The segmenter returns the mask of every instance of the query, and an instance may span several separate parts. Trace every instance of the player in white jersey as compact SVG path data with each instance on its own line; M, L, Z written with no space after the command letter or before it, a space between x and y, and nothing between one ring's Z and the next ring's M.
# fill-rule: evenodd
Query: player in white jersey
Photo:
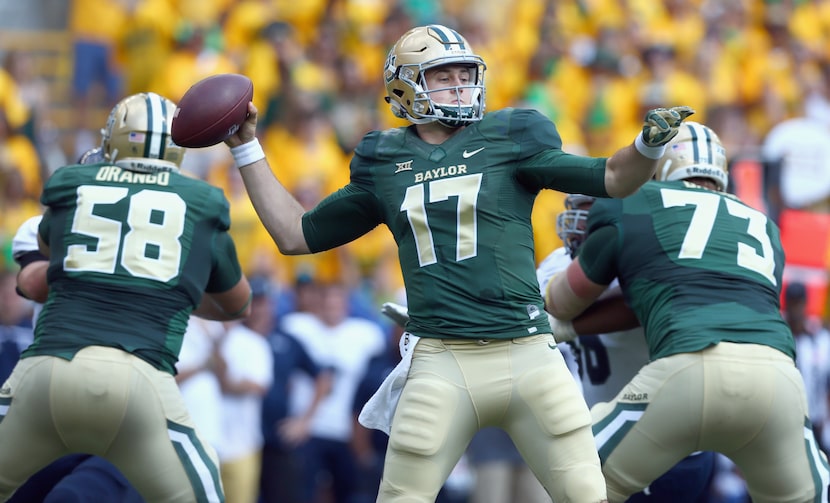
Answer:
M571 323L551 318L556 341L567 341L577 362L579 379L589 408L597 403L610 401L650 359L643 330L633 313L626 307L616 279L595 306ZM642 492L632 495L627 503L644 502L694 502L707 493L714 469L714 453L706 452L689 456ZM563 272L574 258L585 235L587 216L595 198L579 194L570 194L565 201L565 210L557 216L557 233L565 246L555 250L542 261L537 269L537 278L543 293L553 275Z

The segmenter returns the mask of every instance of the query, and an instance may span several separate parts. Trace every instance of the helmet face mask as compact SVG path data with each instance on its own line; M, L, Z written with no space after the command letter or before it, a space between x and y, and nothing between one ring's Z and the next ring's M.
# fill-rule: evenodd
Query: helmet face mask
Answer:
M684 180L692 178L703 178L711 180L716 184L718 190L725 191L728 184L728 166L725 149L716 133L708 127L694 121L686 121L681 126L678 133L666 146L666 152L658 162L656 180L667 181Z
M395 116L406 119L416 124L423 124L437 121L446 127L455 128L481 120L485 107L485 95L484 74L486 67L481 57L473 53L465 38L452 29L439 25L415 27L402 36L389 52L384 69L384 80L387 93L386 100L390 105ZM426 83L426 71L445 65L457 65L469 68L470 74L469 83L462 85L443 88L429 89ZM435 93L448 91L456 93L452 103L439 103L432 99ZM468 105L462 103L462 95L469 95Z
M172 101L154 93L139 93L127 97L114 106L109 115L106 126L102 131L102 154L107 161L132 170L145 171L156 169L176 169L181 165L186 149L174 143L170 133L176 105Z
M597 198L580 194L569 194L565 200L565 210L557 215L556 230L558 236L562 241L566 249L571 257L575 257L578 249L584 240L587 232L587 220L590 209L590 207Z
M88 150L82 154L79 158L77 162L79 164L93 164L106 161L105 160L103 153L102 147L99 146Z

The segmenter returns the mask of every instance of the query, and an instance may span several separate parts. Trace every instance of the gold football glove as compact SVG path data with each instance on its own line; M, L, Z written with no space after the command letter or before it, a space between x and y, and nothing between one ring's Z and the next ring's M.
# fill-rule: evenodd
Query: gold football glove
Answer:
M642 133L642 139L644 144L649 147L658 147L664 145L669 142L672 138L678 134L678 129L684 119L696 112L691 107L685 106L680 106L669 108L658 108L650 110L645 115Z

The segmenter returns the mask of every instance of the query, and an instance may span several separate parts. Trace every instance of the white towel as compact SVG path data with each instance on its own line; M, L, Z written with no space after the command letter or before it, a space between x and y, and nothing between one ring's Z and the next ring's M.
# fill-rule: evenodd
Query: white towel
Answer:
M389 435L394 414L410 369L414 348L420 338L407 332L402 335L399 344L399 348L402 359L384 380L362 409L358 418L359 423L367 428L380 430Z

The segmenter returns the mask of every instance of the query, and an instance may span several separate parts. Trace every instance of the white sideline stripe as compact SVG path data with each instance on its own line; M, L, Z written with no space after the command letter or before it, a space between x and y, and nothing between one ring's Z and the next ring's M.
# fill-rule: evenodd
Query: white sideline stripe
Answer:
M818 472L818 474L821 480L821 494L817 496L816 501L830 501L828 498L828 486L830 483L830 473L826 468L822 459L815 441L815 435L811 428L805 426L803 430L804 437L808 444L811 456Z
M195 469L204 488L209 502L214 502L218 503L222 501L215 489L215 485L209 469L200 455L198 451L188 436L184 433L168 429L168 434L172 441L182 446L187 454L189 459L193 464Z
M638 421L643 415L643 411L631 410L624 410L617 415L612 421L595 435L595 441L598 450L605 445L615 433L621 429L626 423Z
M0 405L0 416L4 416L7 415L9 409L9 405Z

